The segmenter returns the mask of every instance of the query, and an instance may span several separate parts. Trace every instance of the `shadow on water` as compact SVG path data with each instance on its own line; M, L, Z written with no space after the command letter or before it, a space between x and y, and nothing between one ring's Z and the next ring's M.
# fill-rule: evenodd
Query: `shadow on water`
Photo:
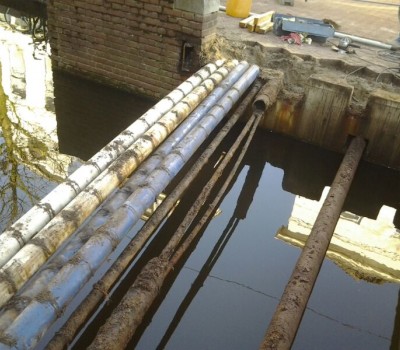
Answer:
M204 294L203 288L213 279L236 284L256 293L266 296L274 306L279 297L279 292L266 292L251 286L256 281L252 279L247 283L240 283L233 279L223 279L212 273L217 264L227 256L236 264L243 256L226 248L234 240L233 236L242 222L245 227L239 235L253 227L263 227L263 215L247 217L250 209L259 202L253 203L255 195L260 195L260 184L267 181L267 177L272 175L265 171L267 163L284 170L279 184L288 192L309 196L315 200L319 200L324 188L331 183L343 155L322 150L285 137L260 131L255 139L237 175L243 177L241 185L234 184L233 192L237 199L228 199L228 211L233 213L226 218L224 227L219 225L217 229L212 227L205 230L203 239L208 240L213 236L211 245L205 249L201 242L195 246L169 277L155 302L128 347L142 349L156 348L161 349L166 348L183 349L194 344L181 338L183 328L187 330L186 325L199 316L192 308ZM171 234L175 231L194 196L203 186L203 182L197 182L192 189L188 199L182 198L181 203L173 214L159 230L159 234L155 237L141 257L131 269L125 280L112 295L110 303L101 311L88 329L84 332L74 348L83 349L91 342L97 329L110 314L146 262L161 251ZM353 209L360 215L371 214L373 219L378 212L370 209L395 203L396 196L384 185L388 183L398 187L398 180L395 172L368 164L361 164L362 169L367 173L356 178L353 191L349 198L346 210ZM330 316L330 310L318 311L318 307L310 306L307 311L317 316L316 323L322 318L344 329L370 336L388 344L390 337L368 330L369 326L355 326L356 322L346 324L344 312L339 316ZM372 185L371 180L377 178L381 181L373 187L375 203L371 206L362 198L357 198L361 188ZM185 288L182 281L189 270L197 275L190 282L186 293L178 292L173 288ZM191 268L191 255L202 254L202 262L198 268ZM276 199L287 203L287 218L293 205L293 199L283 199L282 194L278 194ZM165 303L171 303L170 299L174 300L174 312L169 316L165 315ZM260 337L266 326L266 315L258 331ZM257 272L253 278L260 278L263 274L262 268L256 267ZM283 268L289 272L294 265L284 263ZM210 167L204 173L205 178L213 171ZM230 326L234 328L242 324L242 320ZM274 252L273 257L280 259L280 252ZM276 284L275 277L269 276L270 282ZM396 330L394 330L392 343L396 341ZM213 302L203 300L204 307ZM228 299L232 289L225 290ZM280 224L285 225L287 221L281 219ZM375 295L385 295L384 290ZM254 260L261 259L254 253ZM213 323L223 334L221 327ZM296 256L296 252L291 251L290 255ZM155 339L148 343L149 336ZM242 345L228 348L243 348ZM217 232L221 232L220 236L214 237ZM231 271L228 266L223 271ZM299 344L303 344L301 335ZM285 284L285 278L280 283ZM349 340L350 344L356 340Z
M263 157L266 162L283 170L284 174L282 188L286 191L313 200L319 200L325 187L331 184L342 159L343 155L318 148L314 146L275 134L271 134L266 137L257 139L257 157ZM343 209L357 215L372 218L376 218L382 205L386 205L398 209L400 205L398 193L400 193L400 180L398 171L361 161ZM395 221L396 226L400 228L400 217L398 210Z
M269 253L278 261L285 255L288 261L281 264L272 263L262 252L254 252L253 260L264 259L286 273L279 280L263 263L256 267L246 258L247 265L252 266L252 277L246 282L239 282L234 278L223 278L218 275L219 270L229 275L232 268L244 257L230 247L237 240L242 243L234 249L251 244L238 238L246 231L264 229L264 215L261 209L260 199L253 201L256 196L267 196L271 189L264 195L262 184L269 181L271 169L283 169L279 172L273 171L276 185L274 203L281 213L272 219L269 213L266 220L278 222L274 226L268 227L269 245L276 247L278 240L271 241L281 226L288 224L295 195L319 202L325 187L331 184L343 155L323 150L280 135L259 131L238 173L239 183L233 184L232 195L237 199L227 199L220 205L227 206L224 224L216 224L220 219L212 220L200 240L168 279L161 292L129 346L137 349L164 348L184 349L195 340L183 340L181 332L195 332L190 327L198 317L198 302L206 309L215 302L206 290L210 280L241 286L249 293L256 293L269 299L267 311L258 316L257 341L240 343L229 348L248 348L249 344L258 344L267 325L267 319L272 312L295 261L298 251L280 244L277 250ZM58 129L61 149L65 152L87 159L133 121L132 116L139 116L152 105L152 101L136 101L128 94L104 87L56 71L54 75ZM398 195L400 188L398 173L389 169L362 162L356 176L344 209L358 216L376 219L383 204L395 208L399 206ZM188 200L181 198L181 203L171 217L158 229L158 233L132 267L113 293L108 304L104 305L91 324L81 335L74 348L83 349L90 343L99 327L111 313L147 261L159 253L182 219L194 194L203 187L200 180L191 190ZM312 324L320 322L321 318L336 325L335 332L346 334L349 329L375 339L377 344L389 344L390 335L380 336L380 330L372 331L371 322L361 323L359 319L347 321L346 310L338 315L330 309L321 311L324 307L311 305L306 313L316 317ZM257 280L265 274L275 287L270 291L267 286L256 288ZM339 284L352 285L355 281L340 274L336 278ZM299 346L313 343L300 331ZM223 289L227 300L235 298L232 288ZM229 325L234 328L243 326L244 320L238 320ZM377 296L384 296L388 288L372 292ZM361 297L353 290L348 297L356 300ZM224 340L224 330L214 322L210 322L218 329ZM228 260L231 267L221 268L221 261ZM384 307L394 312L395 306L392 302ZM338 273L328 265L328 275ZM357 338L354 334L348 338L353 345ZM249 310L255 307L260 308L265 301L260 304L249 305ZM206 178L213 171L209 167L204 173ZM394 221L399 228L399 216L397 212ZM255 216L247 213L257 210L261 212ZM218 344L211 336L208 344ZM247 311L242 319L251 319ZM367 284L363 288L369 291L372 287ZM392 337L394 343L397 336L394 330ZM248 278L249 272L244 272L243 279ZM183 295L176 288L186 290ZM196 276L189 279L190 272ZM363 296L369 303L370 297ZM218 232L222 233L217 237L213 236ZM305 316L306 323L311 316ZM222 293L216 289L215 293Z

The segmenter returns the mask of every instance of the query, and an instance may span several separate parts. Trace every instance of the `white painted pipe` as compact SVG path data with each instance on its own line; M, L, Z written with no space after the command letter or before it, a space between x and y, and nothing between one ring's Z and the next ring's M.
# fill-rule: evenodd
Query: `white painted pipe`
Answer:
M384 43L378 41L365 38L347 34L338 32L334 32L334 37L341 38L349 38L353 41L359 43L365 44L371 46L384 49L389 49L389 50L393 49L393 46L388 44Z
M94 231L107 221L114 211L115 212L137 188L143 185L152 172L182 140L202 119L207 113L233 85L244 73L248 69L249 64L243 61L234 69L230 73L195 110L179 126L157 149L135 172L129 179L120 189L109 196L107 200L101 207L107 210L99 210L89 218L79 230L69 239L67 243L55 253L50 262L46 263L23 287L12 300L12 305L7 307L4 311L0 313L0 332L8 327L23 309L28 300L32 299L42 291L50 282L54 276L73 256L86 242L94 233Z
M89 160L72 174L65 181L59 185L10 227L0 235L0 268L14 255L40 230L58 213L85 188L112 162L156 122L162 116L169 111L183 98L191 92L220 67L224 64L224 61L218 61L215 63L210 63L196 73L184 82L154 106Z
M4 333L7 338L15 341L15 347L19 349L33 348L50 325L57 317L58 312L63 309L79 291L91 275L97 270L119 242L138 220L147 207L153 202L156 195L167 185L194 153L216 126L229 111L258 76L260 69L256 66L251 66L239 80L209 112L205 118L187 135L177 149L168 156L152 175L145 187L138 189L112 217L110 221L99 229L79 251L74 259L64 266L48 286L39 299L35 300L24 310ZM11 349L6 344L0 345L0 349Z
M219 69L183 99L169 112L161 118L142 136L131 146L83 191L78 195L11 259L0 269L0 306L4 305L21 287L48 259L58 248L108 196L111 192L137 168L139 164L147 158L150 154L200 103L228 74L239 62L231 61Z

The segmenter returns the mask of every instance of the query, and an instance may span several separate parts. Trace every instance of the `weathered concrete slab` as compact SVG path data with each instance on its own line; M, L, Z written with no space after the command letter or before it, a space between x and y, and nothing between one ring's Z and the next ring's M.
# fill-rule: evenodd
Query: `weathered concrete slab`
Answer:
M204 15L219 11L220 0L198 0L194 1L190 0L175 0L174 4L174 8L180 10L187 11L193 13Z
M326 148L341 151L345 145L348 135L345 125L348 106L351 100L354 88L345 82L345 81L322 75L312 75L306 87L306 92L302 115L297 121L298 138Z
M400 170L400 94L391 93L383 90L378 90L370 95L367 106L366 120L362 133L369 142L365 154L366 159L379 164L395 168Z

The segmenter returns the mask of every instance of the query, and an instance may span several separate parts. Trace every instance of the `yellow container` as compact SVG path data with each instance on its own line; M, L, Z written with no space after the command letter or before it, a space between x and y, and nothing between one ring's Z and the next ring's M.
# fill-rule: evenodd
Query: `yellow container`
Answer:
M248 17L251 9L252 4L252 0L227 0L226 7L226 14L230 16L242 18L244 18Z

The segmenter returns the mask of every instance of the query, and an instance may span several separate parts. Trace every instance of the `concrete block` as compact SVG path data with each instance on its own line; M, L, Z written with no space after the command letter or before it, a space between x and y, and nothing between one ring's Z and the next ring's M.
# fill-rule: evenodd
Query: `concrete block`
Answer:
M220 1L218 0L195 0L197 1L189 0L175 0L174 4L174 8L177 9L194 13L204 15L219 11Z

